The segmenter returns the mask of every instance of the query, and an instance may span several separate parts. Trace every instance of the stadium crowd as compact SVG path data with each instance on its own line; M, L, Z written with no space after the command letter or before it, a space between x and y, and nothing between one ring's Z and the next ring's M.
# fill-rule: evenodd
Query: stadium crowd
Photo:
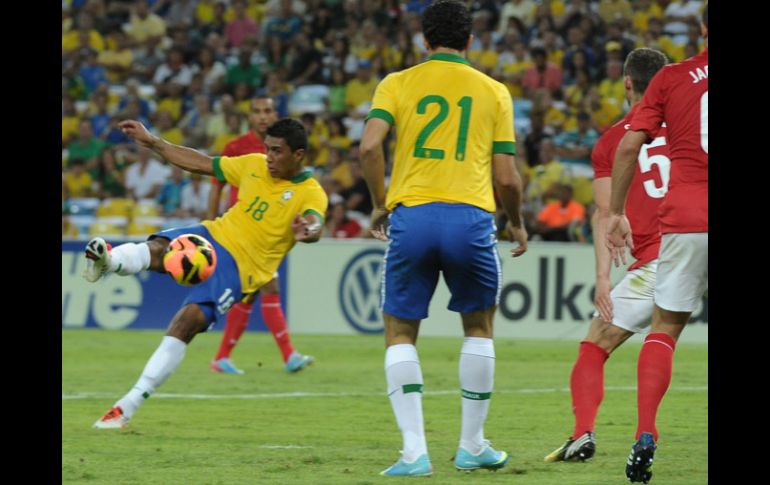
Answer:
M141 235L201 220L206 212L210 182L195 175L189 177L132 143L116 125L125 118L138 120L172 143L192 146L211 155L219 155L226 144L248 130L249 99L258 94L272 97L279 115L301 118L309 134L307 162L330 198L325 237L368 237L365 230L372 207L360 165L358 145L376 85L385 75L419 64L425 55L419 16L430 1L364 0L62 0L62 237ZM662 50L671 61L680 61L704 49L698 24L704 2L693 0L485 0L467 2L473 15L473 44L467 56L474 66L506 85L514 101L517 159L525 184L524 216L532 239L591 242L592 182L591 150L600 135L627 112L623 82L623 62L630 51L641 46ZM391 166L394 140L391 135L385 157ZM499 228L504 227L503 210L498 210Z

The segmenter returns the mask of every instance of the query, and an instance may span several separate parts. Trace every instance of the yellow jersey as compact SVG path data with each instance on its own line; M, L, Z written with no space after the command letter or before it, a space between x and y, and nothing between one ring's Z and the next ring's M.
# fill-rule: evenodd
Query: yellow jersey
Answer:
M252 293L271 280L281 261L296 243L290 224L297 213L304 215L315 214L323 222L328 202L326 194L308 169L291 180L273 178L267 168L267 160L265 154L249 154L237 157L214 157L213 166L216 177L221 183L228 183L239 188L237 202L218 219L202 222L214 239L230 253L238 265L243 294Z
M392 210L399 204L412 206L434 202L464 203L476 206L490 212L495 212L492 182L491 158L494 153L515 154L515 146L512 98L504 85L470 66L467 60L455 54L438 53L429 57L427 61L400 72L390 74L377 86L368 118L379 118L395 126L397 139L394 162L386 203L387 209Z

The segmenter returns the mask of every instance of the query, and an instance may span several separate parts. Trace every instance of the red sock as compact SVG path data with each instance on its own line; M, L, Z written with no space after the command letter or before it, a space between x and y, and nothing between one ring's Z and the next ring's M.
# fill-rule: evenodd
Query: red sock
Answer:
M280 294L263 294L261 304L261 312L266 325L270 330L283 355L284 362L288 361L290 355L294 351L287 328L284 314L280 304Z
M225 327L219 349L215 357L215 360L225 357L229 358L231 352L234 347L247 327L251 313L253 305L252 303L236 303L231 308L228 313Z
M639 356L637 372L638 380L638 426L636 434L637 440L643 432L651 432L656 442L658 439L658 432L655 424L657 411L660 403L667 390L671 380L673 361L673 354L676 344L672 337L664 333L651 333L646 337Z
M572 371L570 383L573 407L573 411L576 418L575 427L571 438L575 439L587 432L593 432L597 413L604 396L604 364L610 355L603 349L590 341L581 341L579 354Z

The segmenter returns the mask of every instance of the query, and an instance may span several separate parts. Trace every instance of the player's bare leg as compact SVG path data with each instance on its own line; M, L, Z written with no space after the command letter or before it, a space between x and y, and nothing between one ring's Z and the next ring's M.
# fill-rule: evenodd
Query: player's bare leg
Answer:
M254 293L245 301L235 303L230 309L227 314L225 326L217 353L210 364L211 370L222 373L239 375L244 374L244 371L236 367L230 358L230 354L246 329L248 325L253 308L253 304L258 294Z
M124 428L138 408L175 371L184 358L187 344L199 333L205 331L210 322L198 304L188 304L181 308L172 319L160 345L149 359L139 379L132 389L123 397L99 420L93 425L96 429Z
M636 433L636 441L633 446L626 465L626 474L631 482L648 482L652 475L651 469L658 436L656 425L656 416L660 403L670 384L673 364L673 355L678 339L691 315L691 312L675 312L666 310L654 305L651 333L646 337L639 356L637 371L638 383L638 425Z
M420 320L406 320L384 313L386 354L385 355L385 370L389 397L403 440L402 458L380 474L391 476L427 476L432 474L432 467L427 451L427 446L425 438L422 405L423 379L419 359L415 345L419 330Z
M593 457L596 448L594 432L595 419L604 395L604 366L611 353L635 333L605 321L598 317L593 317L586 338L581 342L578 357L573 367L570 380L572 407L575 417L575 425L572 435L558 448L545 457L544 462L571 461L584 461Z
M496 469L503 467L509 459L507 452L494 450L484 436L484 425L487 416L494 383L495 355L493 336L493 321L496 305L484 310L462 314L462 320L465 337L459 358L459 377L461 389L462 421L460 441L454 462L457 470L472 470L481 468Z

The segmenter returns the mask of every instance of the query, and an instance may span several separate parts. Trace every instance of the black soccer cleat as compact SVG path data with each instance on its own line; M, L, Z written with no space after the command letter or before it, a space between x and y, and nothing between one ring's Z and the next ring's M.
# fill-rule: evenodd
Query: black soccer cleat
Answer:
M642 433L638 441L632 447L627 463L625 473L630 482L640 482L648 484L652 476L652 468L654 453L657 447L654 441L652 433Z
M584 461L589 459L594 456L596 448L595 441L595 436L593 432L587 432L576 439L569 438L563 445L552 452L544 458L544 462L571 461Z

